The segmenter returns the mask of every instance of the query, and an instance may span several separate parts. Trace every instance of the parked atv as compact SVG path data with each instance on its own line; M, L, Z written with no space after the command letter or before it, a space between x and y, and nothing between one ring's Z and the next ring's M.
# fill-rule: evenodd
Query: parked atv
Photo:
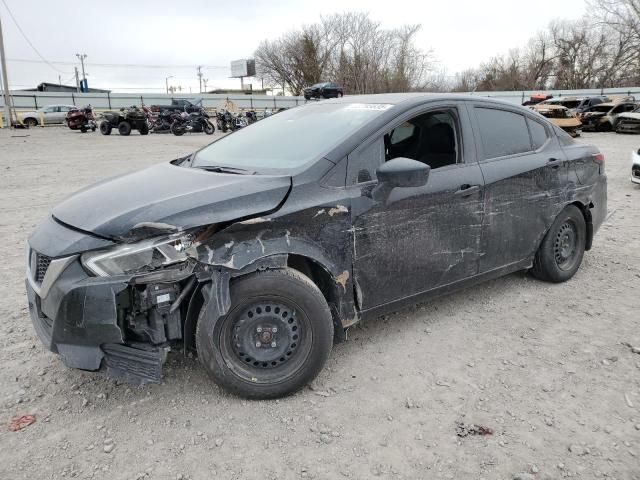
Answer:
M123 108L118 112L113 111L104 113L104 119L100 125L100 130L103 135L110 135L113 128L117 128L120 134L124 136L128 136L132 130L138 130L142 136L149 134L149 127L146 116L144 111L135 106L133 106L127 109Z
M72 130L79 130L83 133L87 132L90 129L95 132L97 126L91 105L80 108L75 108L69 111L66 116L65 119L67 126Z

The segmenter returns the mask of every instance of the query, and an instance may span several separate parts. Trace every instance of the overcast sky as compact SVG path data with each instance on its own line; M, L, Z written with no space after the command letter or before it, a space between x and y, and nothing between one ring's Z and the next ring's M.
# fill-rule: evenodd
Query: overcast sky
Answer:
M57 82L60 74L63 83L74 85L73 68L77 53L87 53L86 68L90 86L122 91L163 91L166 76L174 76L168 84L182 86L184 92L198 92L197 65L206 65L203 76L209 79L208 88L240 86L240 80L228 78L230 60L250 57L261 40L278 37L286 31L319 20L320 15L350 11L364 11L387 28L416 23L423 25L416 44L425 50L432 49L441 66L450 74L472 67L496 54L524 44L554 18L576 19L585 13L585 0L538 0L534 2L517 2L513 0L454 0L433 2L422 0L324 0L320 1L278 0L269 1L247 0L219 2L200 0L181 2L161 0L111 0L104 2L69 0L0 0L0 16L4 33L11 90L32 87L43 81ZM2 1L6 3L29 40L48 62L70 62L65 64L28 63L20 60L41 61L18 30ZM101 64L154 65L158 67L105 66Z

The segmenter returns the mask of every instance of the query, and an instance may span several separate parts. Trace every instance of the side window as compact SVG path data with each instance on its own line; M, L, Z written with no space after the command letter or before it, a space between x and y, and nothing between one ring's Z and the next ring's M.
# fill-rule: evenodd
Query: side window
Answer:
M546 128L540 123L531 119L527 118L527 122L531 134L531 138L534 150L541 148L546 142L549 137L548 136Z
M434 169L457 163L458 155L458 123L454 110L446 110L429 112L413 117L384 135L385 153L385 161L400 157L410 158L430 165Z
M478 122L484 154L484 159L489 159L531 151L531 142L524 115L501 109L479 107L475 107L476 117Z
M400 157L410 158L427 164L434 169L458 163L460 139L456 110L450 109L433 111L416 116L397 126L358 152L349 156L349 161L347 177L347 185L356 184L376 180L376 169L384 162Z

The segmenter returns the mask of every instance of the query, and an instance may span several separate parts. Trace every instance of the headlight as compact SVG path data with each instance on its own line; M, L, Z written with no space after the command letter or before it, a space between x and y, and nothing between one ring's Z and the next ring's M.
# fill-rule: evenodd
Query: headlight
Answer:
M168 237L163 237L147 240L141 242L119 246L112 249L86 253L82 255L81 260L83 265L92 272L100 276L109 276L149 272L164 266L187 260L184 250L192 244L192 235L173 235Z

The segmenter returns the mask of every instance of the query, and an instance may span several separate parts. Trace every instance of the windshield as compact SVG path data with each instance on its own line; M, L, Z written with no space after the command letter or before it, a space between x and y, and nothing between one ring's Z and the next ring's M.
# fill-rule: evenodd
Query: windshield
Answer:
M577 108L581 102L578 100L569 100L571 101L566 101L562 102L562 105L570 109Z
M320 103L293 108L269 117L226 136L197 152L192 161L192 167L226 166L255 171L275 169L289 169L296 168L325 155L341 142L393 105L386 104L324 103Z

